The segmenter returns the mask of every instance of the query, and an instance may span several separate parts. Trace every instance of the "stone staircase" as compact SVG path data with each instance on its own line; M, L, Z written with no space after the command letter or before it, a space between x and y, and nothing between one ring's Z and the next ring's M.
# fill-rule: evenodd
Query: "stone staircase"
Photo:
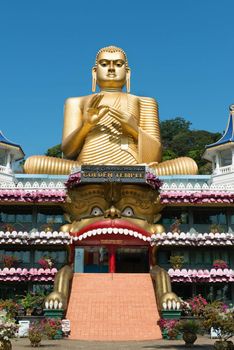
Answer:
M159 318L152 282L149 274L138 274L118 273L112 274L108 273L102 274L84 274L75 273L73 279L70 299L67 312L67 317L71 323L71 332L70 339L109 341L134 340L152 340L161 339L161 332L157 322Z

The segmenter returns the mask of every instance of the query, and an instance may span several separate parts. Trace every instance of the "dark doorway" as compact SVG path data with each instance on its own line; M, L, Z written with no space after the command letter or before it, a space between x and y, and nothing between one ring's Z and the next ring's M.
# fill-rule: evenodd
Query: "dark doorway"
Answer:
M119 273L148 273L149 271L149 255L148 248L144 247L139 247L141 248L118 248L116 251L116 272Z

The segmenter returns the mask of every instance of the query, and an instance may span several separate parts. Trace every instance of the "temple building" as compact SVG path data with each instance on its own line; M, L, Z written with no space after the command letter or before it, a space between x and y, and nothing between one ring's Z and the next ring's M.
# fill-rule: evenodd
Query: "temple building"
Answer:
M66 196L67 175L46 175L14 174L13 163L24 156L21 147L7 140L1 132L0 147L1 160L0 193L0 247L1 263L0 276L1 284L0 297L4 298L30 290L36 291L40 287L51 289L56 271L68 261L68 246L75 244L75 255L74 268L76 272L93 273L143 273L149 271L151 262L150 251L155 244L158 248L158 264L169 272L172 282L173 289L179 296L186 298L199 294L213 298L221 298L228 302L234 302L234 257L233 253L234 231L233 136L233 111L231 111L226 131L221 139L214 144L206 147L204 157L213 163L213 175L173 176L161 176L163 183L160 190L160 199L163 207L161 223L165 228L165 232L147 236L128 229L123 230L119 229L117 242L112 242L112 236L116 233L104 228L101 233L95 229L75 237L68 232L61 232L60 228L65 222L63 206ZM54 267L43 269L38 262L43 256L50 256L55 262ZM170 256L183 256L183 265L173 268L170 262ZM224 260L227 266L217 268L213 266L215 260ZM16 263L4 261L4 256L13 256L17 259Z

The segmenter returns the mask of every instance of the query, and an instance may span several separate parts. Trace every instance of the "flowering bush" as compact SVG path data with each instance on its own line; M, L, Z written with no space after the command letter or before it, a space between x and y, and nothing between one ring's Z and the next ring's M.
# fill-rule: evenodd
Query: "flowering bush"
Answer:
M14 336L19 326L14 323L16 322L12 320L8 318L7 319L6 312L2 311L0 313L0 340L8 341L10 338Z
M41 267L45 269L48 268L52 268L54 264L54 262L52 258L48 256L44 256L37 261L37 262Z
M181 299L180 302L181 315L183 316L187 316L191 315L191 307L188 301L185 301Z
M233 309L227 310L226 305L221 302L217 301L214 302L205 306L203 313L204 320L203 323L204 328L210 331L211 327L215 330L217 335L220 340L225 341L234 336L234 314Z
M17 314L17 313L19 306L16 302L11 299L6 299L4 300L0 300L0 310L4 310L6 312L6 316L10 318L14 318Z
M59 330L61 331L61 320L59 319L45 319L47 320L43 320L42 323L44 331L44 332L49 339L53 339L56 335Z
M220 269L218 268L222 269L229 268L227 263L223 260L214 260L213 264L213 268Z
M161 329L164 336L164 337L175 338L178 334L179 333L176 327L177 323L178 325L178 320L170 319L163 319L161 318L158 323Z
M16 256L10 255L2 255L2 261L4 265L4 267L8 267L9 268L15 266L19 261L19 260Z
M207 300L200 295L193 297L193 298L188 300L189 305L191 308L191 313L196 316L202 316L206 305L208 304Z

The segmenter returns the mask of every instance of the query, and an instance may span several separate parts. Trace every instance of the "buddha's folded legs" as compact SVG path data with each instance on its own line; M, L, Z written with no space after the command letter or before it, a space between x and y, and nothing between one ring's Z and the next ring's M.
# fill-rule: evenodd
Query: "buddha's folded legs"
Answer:
M155 170L158 176L167 175L196 175L198 172L198 168L196 163L192 158L186 157L182 157L171 160L168 160L152 166Z
M78 162L72 160L68 160L54 157L42 156L30 156L26 161L24 165L24 172L30 174L44 174L63 175L70 174L73 167L80 165Z
M73 167L81 165L76 161L63 159L59 158L43 156L32 156L27 159L24 165L24 172L30 174L53 174L55 175L70 174ZM150 165L150 167L154 168L158 176L159 175L195 175L198 171L196 162L192 159L188 157L183 157L171 160L160 163L156 165ZM122 165L127 165L126 163Z

